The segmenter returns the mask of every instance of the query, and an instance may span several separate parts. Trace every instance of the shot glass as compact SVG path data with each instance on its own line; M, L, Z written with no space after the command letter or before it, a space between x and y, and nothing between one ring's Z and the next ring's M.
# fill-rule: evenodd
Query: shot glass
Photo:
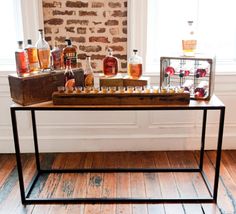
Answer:
M105 86L102 86L101 89L101 93L106 94L108 90L109 89Z
M136 86L135 89L135 93L142 93L142 86Z
M77 94L78 94L82 93L83 89L84 88L80 86L76 86L78 87L75 87L75 90Z
M67 87L66 88L66 93L70 94L73 93L74 89L73 87L69 86Z
M125 93L125 87L121 86L119 87L118 88L118 93L122 93L121 94Z
M158 86L154 86L153 89L153 93L158 94L159 92L159 87Z
M109 93L113 94L114 93L116 92L116 87L109 87Z
M64 93L65 91L65 87L63 86L58 86L57 88L59 93Z
M90 93L91 91L91 87L85 87L84 90L85 93Z
M144 89L144 93L151 93L151 87L149 86L145 86Z
M134 87L132 86L128 86L127 89L127 93L133 93L134 91Z

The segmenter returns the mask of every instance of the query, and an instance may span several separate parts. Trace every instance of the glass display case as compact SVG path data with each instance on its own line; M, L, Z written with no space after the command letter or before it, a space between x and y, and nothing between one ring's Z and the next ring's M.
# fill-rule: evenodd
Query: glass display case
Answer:
M207 57L200 55L196 55L193 57L188 57L184 56L178 57L160 57L160 88L163 89L169 90L173 88L181 88L186 91L190 91L190 98L198 100L209 100L213 93L214 88L215 66L215 57Z

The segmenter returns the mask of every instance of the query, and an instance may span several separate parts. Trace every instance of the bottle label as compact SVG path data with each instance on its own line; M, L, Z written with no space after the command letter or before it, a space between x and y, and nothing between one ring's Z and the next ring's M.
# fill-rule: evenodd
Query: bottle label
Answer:
M94 86L94 76L91 74L87 74L89 75L85 75L85 87L89 87L88 86L90 87Z
M64 57L64 63L66 66L66 60L69 59L71 60L71 66L72 68L76 68L77 66L77 57L75 53L66 53Z

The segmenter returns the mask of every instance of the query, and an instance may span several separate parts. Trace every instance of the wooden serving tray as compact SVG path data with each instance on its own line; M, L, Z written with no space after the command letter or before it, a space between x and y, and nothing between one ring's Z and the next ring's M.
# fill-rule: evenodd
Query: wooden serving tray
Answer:
M54 92L52 96L54 106L55 105L188 105L190 101L190 94L186 92L182 93L167 93L163 94L159 93L107 93L96 93L98 94L90 93L64 93Z

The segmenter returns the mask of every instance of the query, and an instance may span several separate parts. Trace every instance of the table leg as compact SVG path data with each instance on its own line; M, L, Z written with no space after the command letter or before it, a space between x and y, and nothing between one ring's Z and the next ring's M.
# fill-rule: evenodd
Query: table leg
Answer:
M219 124L218 139L217 152L216 161L215 172L214 187L213 198L216 204L217 201L218 187L219 180L220 166L221 157L222 147L223 134L224 128L225 111L225 107L222 107L220 110L220 119Z
M34 145L35 152L36 166L39 173L41 169L40 166L40 162L39 151L38 144L37 131L36 124L35 111L33 110L31 110L32 124L33 133Z
M203 111L203 117L202 128L201 143L200 158L199 168L202 172L203 168L204 154L205 146L205 142L206 126L207 115L207 111L205 108Z
M19 141L17 125L16 112L12 107L11 110L11 116L12 124L13 134L15 149L16 158L17 166L19 181L20 191L22 204L26 204L25 190L23 176L21 159L20 150Z

